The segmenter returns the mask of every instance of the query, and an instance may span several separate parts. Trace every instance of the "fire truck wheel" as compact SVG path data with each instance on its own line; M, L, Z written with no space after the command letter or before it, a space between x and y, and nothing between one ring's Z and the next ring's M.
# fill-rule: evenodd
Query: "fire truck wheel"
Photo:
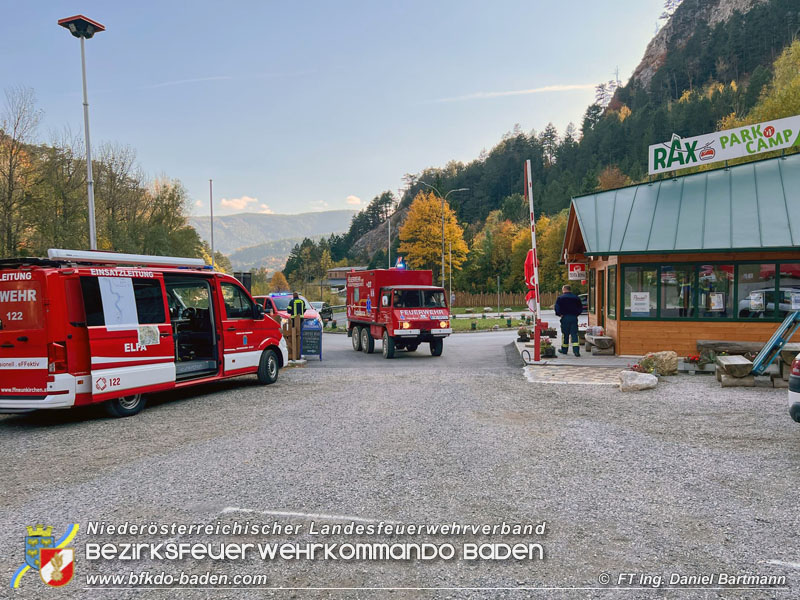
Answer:
M352 330L351 338L353 349L357 352L361 350L361 328L355 326Z
M110 416L118 418L132 416L138 414L145 407L146 399L140 394L133 395L114 399L107 401L104 405L107 412Z
M274 383L278 380L279 362L277 355L273 349L267 349L262 353L257 374L260 383L265 384L265 385Z
M384 358L389 359L394 357L395 348L394 341L390 335L389 337L388 331L384 331L382 339L382 353Z
M418 347L418 343L412 343L414 344L409 344L406 348L407 351L410 352L415 352Z
M430 342L430 351L432 356L441 356L443 349L443 339L437 338Z
M363 327L361 330L361 348L364 353L370 354L374 352L374 339L371 334L369 327Z

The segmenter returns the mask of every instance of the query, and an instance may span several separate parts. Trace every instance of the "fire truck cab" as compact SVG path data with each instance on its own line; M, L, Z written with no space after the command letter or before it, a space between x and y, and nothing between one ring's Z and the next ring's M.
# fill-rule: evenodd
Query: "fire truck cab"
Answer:
M47 258L0 259L0 413L26 412L38 409L58 409L103 402L109 413L118 417L136 414L145 406L145 394L174 389L246 374L256 374L263 384L275 383L280 368L288 361L286 346L277 323L263 312L240 283L231 276L211 270L203 260L90 251L50 250Z
M394 358L395 350L402 349L413 353L422 342L429 342L431 355L438 356L442 354L444 338L452 332L449 321L450 317L445 291L442 287L432 285L432 272L428 270L416 271L395 268L348 272L346 280L348 335L352 337L353 350L373 353L375 339L381 339L383 358Z

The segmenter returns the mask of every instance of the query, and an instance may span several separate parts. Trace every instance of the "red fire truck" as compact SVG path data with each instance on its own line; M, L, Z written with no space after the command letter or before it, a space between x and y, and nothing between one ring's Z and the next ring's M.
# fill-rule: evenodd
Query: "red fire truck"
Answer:
M47 259L25 258L0 260L0 413L62 408L104 402L109 413L119 417L137 414L145 405L145 393L169 390L245 374L256 374L263 384L276 382L279 370L287 361L286 345L277 323L266 315L236 279L205 267L203 260L88 251L50 250Z
M432 285L432 272L428 270L417 271L394 268L347 272L346 281L348 330L354 350L373 353L375 339L381 339L383 358L393 358L396 348L414 352L422 341L430 344L430 351L433 356L441 356L443 348L443 339L452 333L449 321L450 316L444 288Z

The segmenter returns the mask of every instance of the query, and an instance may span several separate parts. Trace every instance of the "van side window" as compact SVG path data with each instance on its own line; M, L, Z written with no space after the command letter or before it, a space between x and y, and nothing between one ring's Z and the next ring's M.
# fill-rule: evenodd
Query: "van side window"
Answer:
M252 302L243 290L234 284L223 282L221 285L226 314L227 318L231 319L240 318L253 318L254 314L254 308Z
M133 278L133 285L139 324L159 324L166 322L163 295L160 281L155 279Z
M155 279L133 278L132 281L139 324L159 324L166 322L163 297L160 281ZM105 321L101 296L97 277L84 276L80 277L86 318L87 326L105 326Z
M105 322L101 297L97 278L93 277L81 276L80 280L86 317L86 322L87 326L104 326Z

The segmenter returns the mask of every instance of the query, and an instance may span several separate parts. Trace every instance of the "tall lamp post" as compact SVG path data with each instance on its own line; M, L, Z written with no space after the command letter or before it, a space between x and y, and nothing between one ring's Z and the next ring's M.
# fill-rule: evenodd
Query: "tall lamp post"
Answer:
M441 284L444 288L445 278L445 236L444 232L445 224L445 215L444 204L446 199L451 193L464 191L468 191L470 188L458 188L449 191L443 196L436 187L423 181L419 180L418 182L433 190L441 199L441 229L442 233L441 238Z
M83 105L85 133L87 176L88 210L90 250L97 250L95 214L94 191L90 139L88 103L85 60L85 47L84 40L92 38L95 33L105 31L105 26L82 15L76 16L60 19L57 24L68 29L73 36L80 38L81 52L81 60L83 91Z

